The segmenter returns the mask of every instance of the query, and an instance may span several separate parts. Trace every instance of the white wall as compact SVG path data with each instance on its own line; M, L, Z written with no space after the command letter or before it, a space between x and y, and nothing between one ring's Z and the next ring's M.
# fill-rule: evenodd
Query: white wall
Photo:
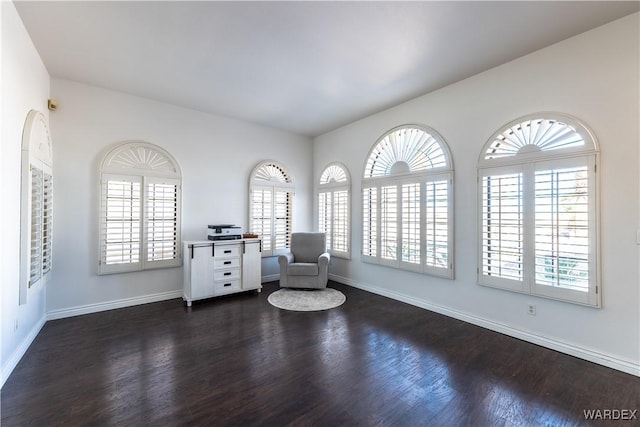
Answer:
M59 101L60 109L50 116L54 150L54 269L47 287L30 289L27 305L18 306L20 171L20 149L22 129L27 112L33 107L47 114L50 79L11 2L1 2L2 42L2 95L0 161L0 189L4 206L0 211L0 330L2 383L44 323L46 313L55 317L179 294L181 286L181 268L102 276L97 276L98 165L103 155L114 143L137 138L163 146L179 161L183 172L183 239L204 239L206 224L225 222L247 225L248 174L262 159L276 159L288 167L296 183L294 230L310 230L315 224L310 210L315 201L312 190L325 164L337 160L346 164L353 178L353 257L350 261L333 258L332 274L343 281L638 374L640 355L640 251L634 237L639 225L640 171L638 13L316 138L313 144L305 137L59 79L51 80L51 96ZM528 113L543 110L561 111L578 117L593 129L601 146L603 308L599 310L476 286L476 164L480 148L495 130L512 119ZM362 168L369 149L383 132L407 121L423 123L435 128L448 141L454 158L456 194L456 280L447 280L365 264L360 261L360 196ZM277 273L275 259L263 261L263 276ZM526 315L526 305L537 304L537 317Z
M639 15L635 14L565 41L316 138L314 142L314 187L324 166L331 161L341 161L349 168L353 181L352 261L333 259L331 269L333 277L351 284L418 305L640 375L640 340L639 247L635 244L640 210L638 198L640 181L639 144ZM540 111L556 111L571 114L584 122L595 132L601 148L601 232L603 309L595 309L478 286L476 279L477 255L477 201L476 166L480 150L492 133L508 122L526 114ZM360 259L361 241L361 180L365 158L378 137L395 126L414 122L431 126L443 136L451 148L455 170L455 247L456 279L448 280L362 263ZM527 304L537 305L537 317L527 315Z
M45 291L42 286L37 285L28 290L26 305L19 305L20 194L20 183L21 145L23 126L28 112L32 109L36 109L48 116L47 103L49 96L49 76L22 23L12 2L2 1L1 6L2 105L1 122L0 166L0 192L3 205L0 214L0 305L1 309L0 340L0 362L1 368L0 385L3 383L43 324L45 319Z
M78 83L54 78L51 83L51 96L59 102L59 109L51 115L51 129L55 144L54 155L55 177L54 205L55 209L53 234L54 248L52 281L48 286L47 310L52 318L182 294L182 268L177 268L101 276L97 276L99 187L98 180L99 165L105 153L115 144L127 140L144 140L158 145L170 152L181 166L183 175L182 236L184 240L206 239L207 224L230 223L248 227L248 182L251 171L261 160L274 159L286 166L292 174L296 188L293 219L294 231L311 229L312 155L312 142L309 138L240 121L203 113ZM263 260L263 277L277 273L275 257Z

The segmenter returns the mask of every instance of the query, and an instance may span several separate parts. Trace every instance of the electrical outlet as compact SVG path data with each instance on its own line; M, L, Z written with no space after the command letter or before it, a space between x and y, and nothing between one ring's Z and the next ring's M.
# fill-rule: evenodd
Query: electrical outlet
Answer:
M536 306L532 304L531 304L529 305L528 306L528 314L532 316L536 316Z

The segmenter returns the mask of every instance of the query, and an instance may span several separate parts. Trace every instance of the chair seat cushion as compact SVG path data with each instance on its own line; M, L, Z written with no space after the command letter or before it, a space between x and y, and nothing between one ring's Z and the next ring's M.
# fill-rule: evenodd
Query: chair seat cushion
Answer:
M288 265L287 272L288 275L307 276L315 276L319 275L318 264L316 263L292 263Z

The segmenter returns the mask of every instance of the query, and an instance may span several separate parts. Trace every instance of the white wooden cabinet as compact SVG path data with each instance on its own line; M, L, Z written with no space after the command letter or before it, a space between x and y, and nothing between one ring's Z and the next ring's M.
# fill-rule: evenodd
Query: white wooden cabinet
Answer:
M262 256L261 252L262 244L259 239L254 239L250 240L246 240L244 248L242 267L242 280L243 288L248 289L256 289L261 290L262 287L261 282L262 278L261 273L261 268Z
M257 239L242 239L240 240L218 241L183 241L184 250L183 297L189 307L196 300L234 293L255 290L261 291L261 241Z

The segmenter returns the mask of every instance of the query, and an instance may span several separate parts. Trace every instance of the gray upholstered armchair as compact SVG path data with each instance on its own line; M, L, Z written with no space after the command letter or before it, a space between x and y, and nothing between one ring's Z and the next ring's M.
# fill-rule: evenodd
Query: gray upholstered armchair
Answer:
M328 277L328 267L330 259L330 255L326 250L326 238L325 233L292 233L291 239L290 252L284 255L280 255L278 259L280 267L280 287L295 288L326 288Z

